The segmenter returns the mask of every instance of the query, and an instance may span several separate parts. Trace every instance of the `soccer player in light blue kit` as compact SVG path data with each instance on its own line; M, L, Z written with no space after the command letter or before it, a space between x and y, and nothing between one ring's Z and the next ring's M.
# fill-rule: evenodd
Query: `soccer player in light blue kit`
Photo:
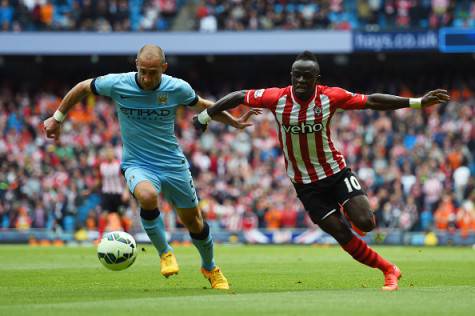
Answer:
M166 277L178 273L179 269L173 250L167 242L164 226L158 207L158 195L161 191L164 196L175 208L183 223L189 231L193 243L199 251L202 261L202 273L210 282L213 289L229 289L228 281L214 261L213 250L213 240L210 234L208 225L203 219L198 206L198 201L188 163L179 145L174 132L176 111L178 106L182 105L191 107L198 112L214 104L199 97L187 82L164 74L168 66L162 48L152 45L146 45L139 50L136 61L137 72L111 74L80 82L66 94L59 107L53 116L44 121L44 127L48 138L59 139L62 124L68 111L83 98L91 93L112 98L117 108L123 144L122 168L129 188L141 206L140 214L142 223L147 234L158 251L161 259L161 274ZM224 112L217 120L241 129L251 125L247 120L255 111L250 111L238 119Z

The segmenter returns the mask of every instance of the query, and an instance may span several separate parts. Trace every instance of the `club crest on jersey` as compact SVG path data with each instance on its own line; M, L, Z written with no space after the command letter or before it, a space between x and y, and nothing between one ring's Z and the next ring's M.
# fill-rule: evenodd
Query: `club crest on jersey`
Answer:
M157 100L159 104L166 104L168 101L168 97L165 93L164 95L159 95L157 96Z
M315 105L314 110L315 114L318 116L322 114L322 109L320 107L316 106Z

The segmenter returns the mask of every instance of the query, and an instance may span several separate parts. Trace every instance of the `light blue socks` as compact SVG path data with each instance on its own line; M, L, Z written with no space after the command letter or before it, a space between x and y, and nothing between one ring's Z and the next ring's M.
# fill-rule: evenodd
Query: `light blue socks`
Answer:
M166 233L164 223L160 215L158 208L152 210L145 210L141 209L140 216L141 214L141 221L144 229L151 241L154 246L157 250L160 256L164 253L168 252L173 250L171 246L167 243Z
M200 254L202 263L202 267L209 271L211 271L216 265L214 261L213 241L212 237L210 233L208 224L204 221L204 227L201 233L196 234L189 232L192 239L192 242L198 250Z

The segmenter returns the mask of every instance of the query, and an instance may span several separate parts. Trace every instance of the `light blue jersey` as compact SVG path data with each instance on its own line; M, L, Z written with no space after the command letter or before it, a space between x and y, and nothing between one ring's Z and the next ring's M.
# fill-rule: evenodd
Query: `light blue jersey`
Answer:
M115 103L120 124L123 147L122 168L126 169L132 166L150 169L155 171L182 170L188 169L189 165L180 147L175 134L175 128L176 110L179 105L194 105L197 101L197 94L186 81L163 74L160 85L156 90L143 90L139 87L136 77L136 72L111 74L95 78L91 85L94 93L112 98Z

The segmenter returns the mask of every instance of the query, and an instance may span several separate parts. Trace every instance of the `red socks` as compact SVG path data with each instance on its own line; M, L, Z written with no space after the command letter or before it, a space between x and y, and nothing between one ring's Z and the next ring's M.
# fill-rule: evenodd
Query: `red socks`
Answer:
M361 263L374 268L377 268L383 272L383 273L389 270L393 265L393 264L383 258L376 252L372 249L362 240L355 236L346 244L341 247L353 257L353 258Z
M105 215L101 214L100 216L99 214L98 225L98 239L102 239L103 234L107 225L107 218Z

